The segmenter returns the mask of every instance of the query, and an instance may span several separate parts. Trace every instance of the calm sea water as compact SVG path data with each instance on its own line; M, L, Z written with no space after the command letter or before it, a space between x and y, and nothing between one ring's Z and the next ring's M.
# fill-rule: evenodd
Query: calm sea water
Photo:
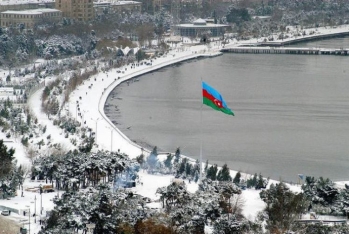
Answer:
M298 174L329 177L333 180L349 180L349 57L339 56L248 54L224 54L223 56L207 59L199 59L179 64L139 77L139 81L117 87L111 94L107 101L108 105L105 110L110 119L131 139L149 148L156 146L162 151L173 152L180 146L182 154L199 159L201 139L203 143L203 159L219 165L228 164L229 168L250 173L261 173L274 179L281 179L287 181L298 181ZM201 78L220 92L236 115L232 117L201 105ZM324 41L299 44L294 46L337 48L349 48L349 38L338 38ZM202 112L202 121L199 120Z

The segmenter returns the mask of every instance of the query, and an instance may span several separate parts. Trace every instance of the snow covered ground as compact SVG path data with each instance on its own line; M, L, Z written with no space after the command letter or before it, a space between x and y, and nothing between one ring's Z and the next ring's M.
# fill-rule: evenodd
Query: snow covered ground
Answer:
M199 55L207 56L216 53L221 46L218 42L208 46L203 45L189 46L183 46L174 48L166 55L151 61L152 65L143 65L133 68L129 65L106 72L101 72L87 80L71 94L69 103L65 108L71 115L83 124L85 123L96 132L96 141L99 150L119 150L129 155L133 158L141 154L142 150L141 147L134 143L115 127L105 115L103 110L105 102L109 94L116 86L122 82L133 82L133 77L146 73L177 62L193 58ZM39 193L23 191L23 198L20 190L16 197L6 200L0 200L0 209L6 207L17 210L19 214L12 212L10 218L15 220L28 228L29 224L28 217L23 215L23 211L36 212L36 224L34 221L34 217L30 217L31 233L37 233L40 228L39 220L40 218L39 214L41 207L41 197ZM47 127L47 132L55 142L60 143L67 149L74 148L69 139L64 137L61 129L54 125L50 119L46 115L41 112L41 94L43 89L40 89L29 98L29 106L42 125ZM156 188L169 185L174 176L156 175L151 175L141 172L140 175L141 184L134 188L135 192L152 199L154 208L161 206L157 202ZM245 203L243 213L249 220L254 220L258 212L264 208L264 204L259 197L259 191L247 189L243 191L242 196ZM15 157L20 165L30 165L29 159L25 157L24 148L21 144L19 139L6 139L2 132L0 137L7 140L6 145L16 149ZM59 194L55 193L42 193L42 200L43 214L53 208L52 198ZM24 185L24 189L29 188L37 187L41 184L44 185L45 181L33 182L27 180ZM188 191L195 192L198 187L196 183L187 183ZM291 190L299 192L300 186L291 186ZM81 117L78 116L78 109L80 108ZM231 171L233 177L237 171ZM344 186L345 182L341 182L340 185ZM141 76L136 79L142 79Z

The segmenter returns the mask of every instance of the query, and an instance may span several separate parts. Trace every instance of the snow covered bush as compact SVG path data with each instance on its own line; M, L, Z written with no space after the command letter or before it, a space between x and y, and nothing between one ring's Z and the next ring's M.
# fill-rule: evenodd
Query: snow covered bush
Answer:
M230 233L238 234L242 234L247 233L251 229L248 221L246 220L237 220L235 216L231 215L230 217L226 216L221 217L216 220L213 225L214 229L213 234L232 234ZM254 231L250 233L258 233L257 230L252 230Z
M57 58L62 56L79 55L83 54L85 52L82 46L82 40L76 36L71 34L67 34L69 35L57 36L59 35L54 35L50 36L47 40L36 40L35 42L38 50L37 53L46 59L48 59Z

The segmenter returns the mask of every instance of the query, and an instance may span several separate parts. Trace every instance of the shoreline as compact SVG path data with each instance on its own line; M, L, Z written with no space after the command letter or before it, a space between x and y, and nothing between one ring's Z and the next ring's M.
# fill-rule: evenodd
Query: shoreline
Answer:
M185 63L194 60L201 59L205 59L208 57L206 56L200 56L178 62L164 66L155 70L149 71L129 79L130 80L140 77L144 76L145 75L167 67L179 66L181 63ZM149 149L148 153L157 145L153 145L146 141L138 139L132 139L125 134L130 140L131 141L144 149ZM109 119L108 115L104 112L107 104L107 100L111 97L112 92L116 91L119 87L118 86L123 84L128 81L127 80L121 82L113 88L112 88L110 92L107 96L105 103L103 107L103 111L107 119L108 118ZM158 152L160 154L166 155L169 153L174 153L172 152L166 151L166 149L159 148L159 146L157 146ZM122 125L119 123L116 124L124 129L128 127L126 125ZM109 110L109 114L113 113L113 111ZM212 56L208 58L212 58L215 57L213 54ZM114 124L115 118L113 122L112 120L111 123ZM192 157L190 156L184 156L190 158ZM117 128L119 127L114 126ZM120 130L119 130L119 131L123 132Z
M100 134L102 128L103 135L107 134L111 134L111 142L105 141L103 142L96 136L96 144L98 145L98 149L103 149L118 150L130 156L130 158L134 158L143 153L149 154L152 149L142 148L143 144L138 144L133 141L115 126L112 122L106 115L104 111L105 104L113 89L120 84L126 81L150 72L185 61L201 57L211 57L221 49L221 46L199 45L200 46L178 47L168 53L164 59L163 57L155 59L152 66L146 66L142 65L131 70L130 65L126 65L117 69L113 69L103 74L102 72L95 76L99 79L104 76L108 79L116 74L116 76L121 75L119 78L107 83L105 88L100 90L102 95L99 97L98 102L94 105L97 107L99 116L103 119L105 123L101 123L100 119L97 118L91 122L87 120L89 126L93 127L96 123L96 128L91 129L98 129L98 133ZM69 110L73 117L77 107L74 105L74 100ZM96 110L91 102L87 102L88 105L87 112L91 111L92 112ZM125 69L125 73L123 74L116 73L116 70L122 70ZM112 133L117 131L117 137ZM195 159L182 155L193 160ZM81 89L84 87L80 87L77 89ZM92 78L88 80L92 81ZM101 127L100 125L105 125ZM98 121L98 128L97 126Z
M150 153L152 149L143 148L142 146L136 143L129 138L113 124L111 120L105 115L104 109L107 100L113 90L119 85L129 80L158 70L163 68L177 64L183 62L199 58L208 58L217 56L221 54L221 52L214 52L206 53L205 51L202 53L193 53L192 55L180 57L169 61L160 63L133 73L126 75L122 78L111 83L108 86L102 94L99 101L98 110L102 116L112 127L120 135L132 146L137 147L141 152L145 152ZM170 152L159 152L159 154L166 154ZM150 145L146 141L144 145Z
M84 122L94 130L98 129L98 134L96 134L96 144L98 145L98 149L109 149L114 151L117 150L126 154L131 158L134 158L138 156L142 153L150 153L152 149L147 149L137 144L127 137L123 132L119 130L105 114L104 109L107 99L114 88L120 84L134 78L150 72L155 71L164 67L173 65L181 62L203 57L210 57L217 56L222 53L217 50L211 49L210 51L205 44L184 49L180 48L170 51L167 55L154 59L153 60L152 65L142 65L132 68L132 65L126 65L122 67L109 70L108 72L101 72L87 80L76 90L71 95L71 100L78 100L70 102L68 109L71 116L76 116L77 109L79 108L81 113L94 113L98 109L98 116L90 119L83 118ZM98 98L88 95L90 86L99 81L98 85L93 86L94 92L101 94ZM111 135L111 142L104 141L98 137L100 134L105 135ZM118 70L123 71L122 73L117 73ZM113 134L114 131L118 134ZM88 99L86 103L85 99Z

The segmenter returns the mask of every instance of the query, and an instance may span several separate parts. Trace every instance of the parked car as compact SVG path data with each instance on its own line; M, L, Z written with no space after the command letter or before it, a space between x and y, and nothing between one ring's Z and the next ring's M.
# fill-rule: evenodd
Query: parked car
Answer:
M2 212L1 210L1 215L8 216L10 215L10 211L8 210L3 210Z

